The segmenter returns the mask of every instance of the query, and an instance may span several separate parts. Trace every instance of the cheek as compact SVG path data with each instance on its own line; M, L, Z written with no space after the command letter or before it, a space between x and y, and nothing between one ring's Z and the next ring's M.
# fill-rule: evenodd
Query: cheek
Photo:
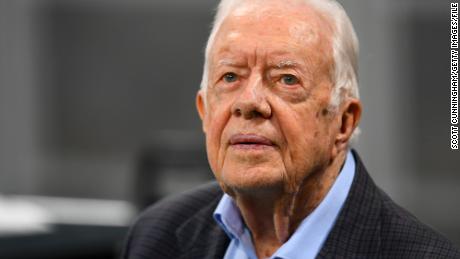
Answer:
M325 123L320 113L314 112L318 108L303 105L285 105L278 110L278 124L280 131L284 137L284 146L282 150L283 159L287 170L290 174L290 182L294 185L305 177L305 175L315 170L318 164L322 163L325 149L328 145L324 141L328 135L323 124Z
M229 119L231 115L229 105L225 103L220 103L216 105L212 103L208 106L209 111L206 117L207 122L206 137L206 142L208 158L211 168L216 175L219 172L223 162L223 147L222 138L222 134Z
M282 119L283 121L279 124L283 127L283 131L286 139L287 145L287 150L292 158L298 160L308 156L313 146L313 142L319 137L320 133L318 130L318 123L317 119L313 116L307 116L304 113L301 117L298 113L294 112L289 116L287 116Z

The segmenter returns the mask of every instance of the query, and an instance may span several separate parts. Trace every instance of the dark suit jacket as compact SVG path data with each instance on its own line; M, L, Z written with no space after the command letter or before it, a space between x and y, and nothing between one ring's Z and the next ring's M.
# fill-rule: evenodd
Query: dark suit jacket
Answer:
M381 190L374 183L368 174L359 156L353 151L356 161L356 171L350 192L333 228L319 253L317 258L460 258L460 252L448 240L419 221L405 210L397 205ZM195 190L172 197L167 198L149 208L137 219L128 236L122 258L137 259L161 259L165 258L186 259L223 258L229 242L228 237L214 221L212 214L223 194L219 187L216 183L211 183Z

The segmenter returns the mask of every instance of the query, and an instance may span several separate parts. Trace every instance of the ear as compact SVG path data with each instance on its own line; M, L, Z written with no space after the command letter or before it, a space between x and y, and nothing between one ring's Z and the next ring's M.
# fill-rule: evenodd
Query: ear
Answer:
M335 145L338 151L343 150L348 146L348 143L351 137L353 132L358 125L360 120L362 111L362 107L361 102L357 99L347 99L341 106L339 110L339 114L338 118L339 122L339 131L336 137Z
M196 107L200 118L202 122L203 131L206 133L206 119L205 121L206 113L205 98L205 94L203 90L199 90L197 93L196 98Z

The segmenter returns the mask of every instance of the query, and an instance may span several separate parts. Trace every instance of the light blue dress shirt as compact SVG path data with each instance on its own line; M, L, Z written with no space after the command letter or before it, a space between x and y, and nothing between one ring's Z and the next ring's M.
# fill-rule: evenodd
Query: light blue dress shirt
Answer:
M323 200L316 209L305 218L287 242L282 245L270 258L273 259L304 259L315 258L319 252L332 228L349 192L355 173L355 161L352 153L348 151L345 163L333 185ZM250 230L244 224L239 210L232 198L225 193L214 212L214 218L231 240L225 254L224 259L257 259L256 253L252 243Z

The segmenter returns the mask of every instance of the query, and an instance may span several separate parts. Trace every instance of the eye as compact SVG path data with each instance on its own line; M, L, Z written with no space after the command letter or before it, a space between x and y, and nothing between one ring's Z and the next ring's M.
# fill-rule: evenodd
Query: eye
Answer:
M297 77L293 75L289 74L285 74L281 76L281 81L283 84L290 85L295 85L299 83L299 81Z
M226 73L223 77L223 80L228 83L236 82L235 81L239 78L238 77L235 73L231 72L228 72L230 73Z

